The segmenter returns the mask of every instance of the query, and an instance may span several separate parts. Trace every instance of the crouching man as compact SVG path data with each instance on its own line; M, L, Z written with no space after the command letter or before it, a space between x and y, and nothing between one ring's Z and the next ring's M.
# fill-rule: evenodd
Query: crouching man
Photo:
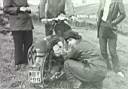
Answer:
M74 88L75 82L72 81L75 80L79 80L81 82L81 86L80 86L81 88L89 86L90 87L99 88L97 89L102 89L102 83L105 78L106 74L107 70L106 72L107 68L106 65L104 61L100 56L96 50L95 47L95 45L93 45L86 41L82 41L82 40L81 36L77 33L72 31L67 31L66 33L65 31L64 37L66 41L67 47L66 51L64 52L66 52L64 56L64 57L66 60L64 63L65 73L66 71L67 77L70 83L73 84L73 88Z

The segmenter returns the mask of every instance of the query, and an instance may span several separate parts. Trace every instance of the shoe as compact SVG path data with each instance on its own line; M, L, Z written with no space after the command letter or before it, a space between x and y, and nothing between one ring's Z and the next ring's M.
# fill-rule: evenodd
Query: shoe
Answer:
M15 71L17 71L21 69L21 65L15 65Z
M123 72L117 72L117 75L123 78L125 78L125 76Z

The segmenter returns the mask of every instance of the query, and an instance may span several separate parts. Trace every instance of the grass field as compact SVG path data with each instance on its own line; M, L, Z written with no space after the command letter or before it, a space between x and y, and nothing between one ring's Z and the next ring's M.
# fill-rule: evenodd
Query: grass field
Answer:
M23 71L15 72L14 69L14 46L12 37L10 33L5 35L4 35L0 33L0 89L35 89L35 88L30 86L28 81L27 80L27 71ZM105 80L104 79L103 89L128 89L128 36L126 35L119 34L118 37L118 45L117 50L121 64L122 72L123 70L125 74L125 78L121 78L121 77L116 75L114 72L110 71L109 71ZM84 40L88 41L89 43L95 45L99 50L98 38L97 40L96 34L96 30L95 26L89 25L84 27L73 28L74 30L78 32L82 35ZM43 38L44 36L44 25L38 22L34 22L34 26L35 28L33 32L34 32L34 42ZM123 33L127 33L128 31L128 24L127 26L128 21L126 18L121 27L123 31ZM1 27L0 27L0 29L5 29ZM89 8L91 8L90 6Z
M12 36L9 34L6 35L0 34L0 44L1 42L0 49L0 89L36 89L34 88L29 86L29 82L27 80L27 71L23 71L15 72L14 69L14 50ZM106 78L104 82L104 89L128 89L128 58L127 60L128 56L128 36L120 35L118 37L118 47L117 49L121 63L122 70L123 70L126 75L126 77L124 79L116 75L112 72L108 72L108 76ZM90 28L87 29L86 27L84 28L75 28L74 30L79 32L83 37L84 40L86 40L97 47L98 48L99 48L98 39L96 37L96 31L90 27ZM35 24L34 35L34 41L38 40L44 37L44 28L43 24Z

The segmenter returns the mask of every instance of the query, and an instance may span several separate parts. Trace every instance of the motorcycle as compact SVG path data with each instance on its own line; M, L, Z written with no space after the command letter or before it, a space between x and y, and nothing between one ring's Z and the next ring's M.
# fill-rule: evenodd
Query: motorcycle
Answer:
M57 63L57 60L53 60L52 56L51 55L52 52L50 51L48 52L44 51L46 52L41 52L40 48L35 46L34 44L29 48L28 53L28 62L29 66L28 75L28 79L31 84L38 85L40 84L42 87L47 87L50 83L60 79L63 79L65 74L62 67L63 67L63 65L61 66L57 64L57 65L53 63ZM54 30L57 25L62 22L67 23L67 21L70 19L66 18L60 18L56 17L58 18L46 19L44 19L40 20L44 23L45 23L49 22L53 24L53 28L52 26L51 30ZM48 43L46 42L52 37L47 37L45 38L44 38L42 43ZM56 69L57 67L59 69ZM46 45L48 44L44 44ZM55 66L56 68L54 68Z

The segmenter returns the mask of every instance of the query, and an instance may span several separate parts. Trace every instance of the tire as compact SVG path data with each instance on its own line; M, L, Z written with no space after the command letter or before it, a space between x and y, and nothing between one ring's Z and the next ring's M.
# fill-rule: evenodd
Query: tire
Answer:
M35 45L31 45L29 49L28 50L28 65L31 66L33 65L36 59L36 52L37 54L36 49L34 46Z

